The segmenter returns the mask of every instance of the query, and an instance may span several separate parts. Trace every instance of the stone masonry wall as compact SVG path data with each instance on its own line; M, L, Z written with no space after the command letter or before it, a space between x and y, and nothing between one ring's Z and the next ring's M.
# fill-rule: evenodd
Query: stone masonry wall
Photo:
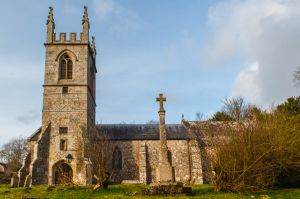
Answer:
M48 124L42 132L38 140L34 145L33 151L31 153L33 154L33 158L32 162L30 166L32 182L33 185L44 184L48 184L48 175L49 167L48 163L49 153L49 146L50 134L51 124Z
M118 146L122 153L123 163L122 171L115 171L115 175L112 176L112 180L118 184L124 180L138 180L145 181L139 177L144 175L140 171L140 166L143 172L144 170L144 165L143 161L145 160L146 170L146 183L152 183L156 181L156 170L158 163L159 159L159 148L160 144L159 140L147 140L143 141L112 141L113 146ZM194 157L199 158L199 161L196 160L192 163L191 161L189 144L187 140L168 140L167 143L169 151L168 158L173 168L174 180L180 182L189 183L193 179L197 179L196 183L202 183L202 181L198 179L202 177L201 163L200 152L200 148L198 151L194 151ZM141 156L141 150L144 148L140 146L145 146L146 157ZM197 153L199 153L197 157Z
M73 175L73 183L78 184L85 184L91 182L91 175L89 171L91 167L86 149L88 144L89 127L95 125L95 81L94 81L96 70L95 62L96 50L94 39L92 41L93 47L90 46L89 37L89 21L87 7L84 7L84 13L82 23L82 30L79 41L76 37L76 33L70 33L70 38L66 38L66 33L59 33L59 39L56 38L53 8L50 7L47 23L47 37L45 45L46 50L43 100L42 126L38 141L32 142L34 147L30 148L32 155L32 161L29 169L31 176L26 179L32 179L33 184L54 184L54 171L59 164L63 162L67 164L71 167ZM70 59L66 70L69 75L70 60L72 61L72 76L67 79L61 79L61 61L66 53ZM24 166L23 172L24 176L27 172ZM61 127L67 127L63 130L59 131Z
M91 56L89 44L81 45L71 43L65 44L63 41L62 43L50 44L46 44L46 53L45 74L44 87L43 110L43 114L42 118L43 126L51 121L51 130L50 135L48 165L49 163L48 178L48 183L52 184L55 177L53 171L57 162L66 161L66 156L71 155L74 159L68 163L71 167L73 172L73 182L76 184L85 184L92 179L87 179L87 168L86 159L88 155L86 148L87 141L84 137L88 134L89 126L93 125L95 120L95 103L93 94L89 87L89 74L90 68L95 68L91 60ZM65 53L67 53L73 62L73 75L72 79L59 79L61 56ZM61 140L65 140L67 144L67 150L61 150L60 147ZM68 127L68 132L65 134L59 132L60 127ZM68 86L68 92L63 94L63 86Z

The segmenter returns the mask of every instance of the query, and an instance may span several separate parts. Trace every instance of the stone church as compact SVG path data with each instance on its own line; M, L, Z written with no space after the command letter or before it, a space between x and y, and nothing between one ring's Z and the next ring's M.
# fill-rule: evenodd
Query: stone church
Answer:
M106 124L96 125L95 120L96 94L96 75L97 71L96 62L96 49L95 38L90 36L89 30L90 26L87 8L85 6L82 22L82 31L79 36L72 32L67 38L66 33L60 33L58 37L55 32L55 25L52 6L50 9L47 21L47 35L45 45L46 50L42 118L41 127L28 138L28 153L18 174L18 186L30 185L71 183L84 185L92 183L94 174L93 167L94 162L91 157L89 147L94 144L95 139L86 139L92 129L96 129L98 133L104 134L109 141L113 150L106 150L110 157L107 170L112 173L110 181L115 183L130 182L149 183L167 181L200 184L207 181L203 175L203 160L200 143L191 126L191 122L181 121L180 124L164 125L164 118L165 112L163 105L165 98L161 95L157 99L159 103L159 124ZM156 96L152 96L154 101Z

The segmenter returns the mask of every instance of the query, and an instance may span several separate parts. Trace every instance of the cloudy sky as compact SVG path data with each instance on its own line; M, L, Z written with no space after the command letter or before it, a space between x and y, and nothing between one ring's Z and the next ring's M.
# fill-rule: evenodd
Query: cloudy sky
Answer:
M158 1L122 0L92 0L88 1L70 0L43 1L35 0L20 1L19 0L1 1L0 12L0 88L1 92L0 103L0 145L13 137L29 135L41 125L42 97L42 89L44 70L45 49L43 45L46 34L46 21L49 5L53 6L56 28L56 32L80 32L83 6L88 5L91 28L91 34L95 35L98 52L97 63L98 70L97 79L97 123L144 123L150 120L156 120L158 107L155 98L161 91L167 96L166 111L167 123L180 123L181 113L189 120L195 119L195 112L201 112L208 117L220 108L224 98L234 96L243 96L249 102L265 108L283 101L288 97L298 95L300 88L294 87L292 74L300 64L300 0L202 0L194 1L172 0Z

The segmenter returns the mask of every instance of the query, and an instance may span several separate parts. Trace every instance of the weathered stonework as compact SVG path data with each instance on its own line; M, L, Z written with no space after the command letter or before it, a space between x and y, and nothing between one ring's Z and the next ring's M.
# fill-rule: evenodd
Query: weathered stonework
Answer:
M54 31L55 25L53 15L53 10L51 7L47 23L47 39L45 44L46 50L45 73L44 83L42 125L40 132L36 133L29 142L31 153L31 164L26 163L20 172L21 178L19 184L23 185L27 179L32 179L32 184L55 184L55 175L54 171L58 171L56 167L57 163L64 161L70 167L73 173L73 183L80 184L91 183L91 168L86 147L88 143L87 137L90 126L95 125L95 75L96 71L95 58L95 49L89 44L89 21L86 7L85 6L82 25L83 29L79 40L76 39L76 33L71 33L69 41L66 38L66 33L61 33L58 41ZM62 57L67 55L71 61L71 78L61 78ZM66 132L60 132L60 127L67 128ZM61 148L62 141L64 141L64 149ZM63 92L64 87L67 87L67 92ZM72 158L72 160L67 160L67 156Z
M141 182L145 182L150 183L157 182L157 174L156 169L159 164L159 154L160 140L143 140L135 141L112 141L113 148L114 147L118 146L122 152L123 158L123 165L122 170L118 171L112 176L112 180L116 183L120 183L125 180L138 180ZM196 150L192 153L188 152L192 146L189 146L196 141L183 140L168 140L167 144L169 151L168 158L173 168L174 176L175 181L184 183L189 184L189 183L202 184L202 170L201 166L200 149ZM194 162L190 161L194 158Z
M146 147L145 143L142 143L140 147L139 156L139 181L142 183L147 183L147 145Z
M50 185L64 182L84 185L92 183L93 167L89 147L100 143L91 136L92 129L98 129L100 133L107 132L110 147L117 149L118 158L122 157L117 164L112 163L114 159L113 151L107 150L110 158L108 171L111 175L111 181L115 183L128 182L137 182L146 183L174 181L178 182L199 184L203 183L203 156L207 151L201 148L201 144L187 125L164 125L165 112L160 108L160 125L117 125L115 129L109 126L95 124L96 68L96 47L94 37L89 42L89 20L87 10L85 6L80 37L76 39L76 33L71 33L68 40L65 33L60 33L58 38L56 37L53 11L51 7L47 23L47 37L45 45L46 51L42 121L42 125L33 135L28 138L28 144L29 152L19 173L19 178L15 178L13 182L15 187L17 182L19 186L28 186L42 184ZM66 54L72 62L71 78L61 78L63 61ZM68 179L57 179L60 174L62 168L66 170ZM123 134L120 129L126 130ZM117 169L112 167L117 165Z
M155 99L160 103L160 107L158 112L159 116L159 121L160 141L159 161L157 168L156 169L157 174L156 177L156 181L159 183L167 183L172 182L174 181L173 170L171 163L172 159L168 159L168 152L171 152L168 150L167 143L167 135L165 127L165 111L163 106L163 102L167 100L166 99L163 95L164 94L159 94L159 97Z

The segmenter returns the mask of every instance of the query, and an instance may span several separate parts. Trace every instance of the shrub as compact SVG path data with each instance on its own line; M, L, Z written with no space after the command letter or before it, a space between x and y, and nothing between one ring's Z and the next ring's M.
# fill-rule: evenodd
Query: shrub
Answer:
M300 115L294 115L292 116L275 110L273 113L257 113L254 117L253 121L249 122L239 122L239 128L229 128L223 129L229 133L229 142L219 148L216 158L213 163L215 173L214 180L214 187L216 191L249 191L260 190L268 188L272 188L278 186L299 186L300 182Z

